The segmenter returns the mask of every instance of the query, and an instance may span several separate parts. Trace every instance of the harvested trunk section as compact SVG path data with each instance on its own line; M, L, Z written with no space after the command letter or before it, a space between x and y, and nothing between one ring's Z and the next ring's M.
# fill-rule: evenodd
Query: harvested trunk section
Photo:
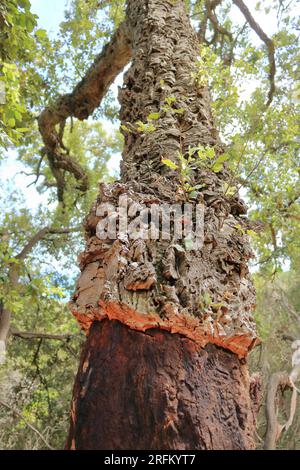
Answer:
M70 431L67 447L71 449L157 449L199 450L220 449L250 449L254 447L252 436L254 417L249 396L247 367L241 365L236 355L211 345L203 349L194 342L186 338L156 329L151 329L145 334L131 330L119 322L107 320L93 324L83 352L74 391L72 414L74 418Z

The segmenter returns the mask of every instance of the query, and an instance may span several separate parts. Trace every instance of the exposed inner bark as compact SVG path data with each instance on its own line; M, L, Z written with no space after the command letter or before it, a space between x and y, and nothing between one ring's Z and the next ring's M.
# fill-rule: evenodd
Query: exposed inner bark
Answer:
M201 168L195 165L191 168L190 185L200 185L199 194L191 200L183 187L180 175L163 164L162 158L178 162L178 152L185 157L192 146L214 147L217 158L223 151L210 111L208 90L195 79L195 66L198 54L198 41L186 14L183 1L165 0L128 0L127 20L132 36L132 63L120 92L121 118L125 140L122 167L121 181L110 185L101 185L99 196L86 222L87 247L80 257L81 274L71 306L73 313L89 335L75 385L68 448L83 448L136 449L141 448L174 449L253 448L254 415L246 366L240 361L257 342L255 326L251 313L255 304L255 294L246 263L252 255L245 229L246 206L237 195L229 196L223 185L232 180L227 167L213 172L209 164ZM198 250L187 250L182 240L133 240L126 236L109 236L103 241L96 236L96 227L101 218L95 214L99 203L118 205L120 195L127 195L129 202L129 216L140 204L186 202L204 204L204 246ZM152 122L155 132L148 132L149 116L154 113L160 116ZM137 120L145 124L138 130ZM116 218L116 212L109 217Z
M187 450L192 449L206 450L215 449L253 449L252 431L254 419L249 396L247 367L241 365L236 355L211 345L203 349L191 340L156 329L150 330L146 335L132 330L118 322L106 321L93 323L87 343L83 352L79 369L81 379L76 381L72 406L73 419L67 446L72 449L167 449Z

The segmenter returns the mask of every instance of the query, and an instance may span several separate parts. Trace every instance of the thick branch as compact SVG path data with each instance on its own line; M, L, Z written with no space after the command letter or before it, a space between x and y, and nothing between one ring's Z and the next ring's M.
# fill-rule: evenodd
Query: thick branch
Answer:
M200 43L206 43L206 34L208 19L208 14L206 9L205 12L203 14L198 33L198 38Z
M38 242L42 240L49 234L68 234L74 232L80 231L80 227L70 228L60 228L44 227L44 228L38 231L27 243L19 254L17 254L15 258L19 260L24 260Z
M25 340L40 339L46 339L58 341L68 341L78 335L69 333L67 334L59 334L61 335L47 333L31 332L20 332L13 329L11 329L11 335Z
M274 450L283 430L287 431L290 427L292 425L296 410L297 391L298 391L293 382L291 374L290 375L286 372L276 372L271 375L267 389L266 404L266 409L267 429L265 437L264 446L264 450ZM279 390L283 390L287 387L292 388L292 395L290 403L290 415L287 422L283 425L278 422L278 408L276 404L276 398Z
M64 147L62 141L62 136L56 127L63 129L65 122L68 117L75 117L81 120L87 119L100 104L102 100L115 78L123 69L129 61L131 57L131 44L129 32L126 22L122 23L114 34L109 44L106 45L101 53L96 57L94 62L79 84L77 84L72 93L63 95L55 102L53 106L45 108L38 119L39 129L45 145L44 151L46 152L52 173L56 180L59 200L63 201L63 195L65 182L64 171L71 172L78 182L78 188L85 193L88 187L87 175L81 166L70 156L64 151Z
M275 76L276 72L275 53L275 47L273 42L262 29L258 23L254 19L250 11L243 1L244 0L233 0L233 2L240 10L251 27L265 44L268 50L269 68L269 73L270 89L268 94L268 98L266 106L269 106L272 102L275 91Z
M296 340L296 337L292 335L288 334L282 333L281 338L283 339L281 340L288 341L292 342Z
M11 317L11 312L8 310L4 308L3 303L1 300L0 305L0 365L4 363L5 362L6 348L6 340L9 333Z
M206 12L207 16L211 22L214 28L214 30L224 36L228 37L229 41L232 41L233 39L231 32L230 32L220 24L215 13L215 9L221 2L221 0L217 0L213 1L209 0L205 0Z

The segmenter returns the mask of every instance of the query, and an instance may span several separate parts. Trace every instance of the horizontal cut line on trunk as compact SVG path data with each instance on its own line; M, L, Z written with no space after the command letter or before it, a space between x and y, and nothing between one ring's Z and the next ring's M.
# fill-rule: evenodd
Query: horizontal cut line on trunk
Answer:
M241 359L247 356L248 352L255 346L261 342L255 335L237 334L230 336L225 336L219 335L218 329L216 324L214 331L208 331L196 317L173 316L168 319L161 319L157 313L150 313L144 314L134 310L126 305L113 302L105 303L101 301L101 308L94 308L89 311L82 314L77 310L73 309L72 312L83 329L88 333L94 321L101 321L106 319L119 321L127 326L131 329L143 332L151 329L156 328L175 334L179 334L194 341L202 347L210 343L231 351L237 355Z

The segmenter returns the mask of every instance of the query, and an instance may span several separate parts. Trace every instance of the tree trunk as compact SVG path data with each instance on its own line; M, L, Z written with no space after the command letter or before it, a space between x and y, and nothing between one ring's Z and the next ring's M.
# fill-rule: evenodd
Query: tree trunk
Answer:
M87 248L80 258L81 273L71 310L88 334L75 385L72 406L71 426L67 448L78 449L249 449L254 448L255 415L245 357L257 341L254 322L251 315L255 302L254 289L248 274L247 264L251 251L244 228L246 208L237 195L229 196L226 189L232 178L225 163L213 168L223 149L213 122L209 96L204 77L197 75L198 46L197 39L186 14L183 1L165 0L128 0L127 21L131 32L132 64L124 79L124 85L120 92L122 130L125 140L120 182L109 185L100 184L100 194L86 222ZM96 209L106 204L124 210L133 219L137 212L149 215L152 204L165 208L174 202L181 207L188 202L195 210L201 204L204 209L204 242L201 247L189 249L186 239L132 239L129 235L108 233L105 240L96 235L99 223L116 220L119 213L111 208L107 218ZM216 157L204 158L204 164L197 164L195 147L201 148L202 154L212 147ZM188 177L178 170L178 159L186 159L190 158ZM173 168L164 164L162 159L174 162ZM196 186L197 192L189 196L190 188Z
M253 418L249 396L247 371L245 366L241 366L237 356L213 345L209 345L203 349L194 342L182 336L157 329L151 329L145 333L137 332L116 321L105 320L93 323L82 357L79 372L74 391L76 402L73 412L76 417L73 421L68 444L69 448L88 449L243 449L252 447Z

